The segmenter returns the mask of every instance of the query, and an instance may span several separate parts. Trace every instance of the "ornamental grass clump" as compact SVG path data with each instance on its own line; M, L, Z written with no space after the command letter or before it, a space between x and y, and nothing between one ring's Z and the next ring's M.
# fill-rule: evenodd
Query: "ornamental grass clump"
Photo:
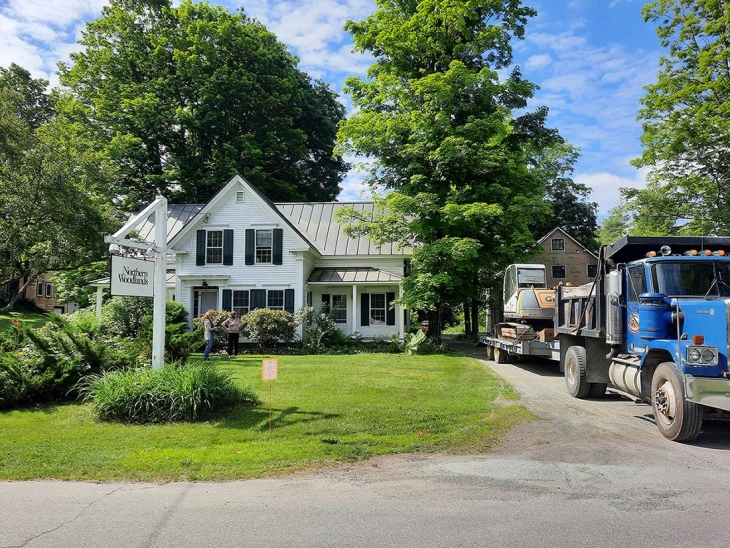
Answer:
M160 371L146 368L117 371L86 377L79 389L85 401L91 401L94 413L99 420L140 424L152 423L187 422L202 420L234 406L243 405L253 406L259 403L257 396L248 388L241 388L235 383L232 373L218 370L210 364L202 362L191 362L183 365L167 364Z

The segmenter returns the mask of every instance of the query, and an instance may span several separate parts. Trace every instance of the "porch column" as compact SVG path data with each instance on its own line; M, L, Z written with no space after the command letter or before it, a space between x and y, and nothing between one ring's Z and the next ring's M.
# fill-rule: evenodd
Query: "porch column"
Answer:
M351 308L352 312L351 327L350 334L354 333L357 329L357 306L358 298L357 285L353 283L352 290L352 306Z
M97 286L96 303L96 315L97 319L101 319L102 312L103 292L103 286Z
M398 335L400 339L404 339L404 306L400 305L396 307L396 324L398 328ZM398 296L400 300L403 295L403 289L399 284L398 289Z

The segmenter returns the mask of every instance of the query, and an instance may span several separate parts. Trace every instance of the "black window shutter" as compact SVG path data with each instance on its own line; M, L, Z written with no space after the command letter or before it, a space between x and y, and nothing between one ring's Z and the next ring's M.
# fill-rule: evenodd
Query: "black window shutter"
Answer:
M193 290L193 317L197 318L198 316L199 318L199 293L196 289L194 292Z
M370 324L369 294L363 293L361 296L361 326L369 326Z
M233 230L229 229L225 229L223 232L223 265L233 265Z
M260 308L266 308L266 289L251 289L250 292L250 310L254 310Z
M393 326L395 325L395 307L391 308L391 304L395 299L395 292L386 293L386 304L387 308L386 319L386 325Z
M330 294L322 294L322 303L328 305L328 306L331 305L331 298Z
M206 253L206 230L197 230L196 255L196 266L200 266L205 265Z
M232 311L232 290L228 289L222 290L222 309L225 311Z
M283 229L273 229L273 244L272 261L274 265L282 265L283 261Z
M245 265L254 265L255 259L255 229L245 229Z
M284 308L286 312L294 313L294 309L295 291L294 289L285 289Z

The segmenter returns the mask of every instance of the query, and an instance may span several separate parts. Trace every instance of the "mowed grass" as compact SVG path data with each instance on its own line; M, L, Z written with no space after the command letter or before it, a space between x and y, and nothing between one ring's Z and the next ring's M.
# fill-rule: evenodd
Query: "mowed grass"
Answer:
M95 422L88 404L70 404L0 412L0 479L51 478L101 480L221 480L262 477L333 463L364 459L373 455L403 452L477 452L489 449L511 425L532 417L523 407L503 400L517 400L517 393L478 361L459 355L414 356L361 354L350 356L278 356L278 380L262 381L262 356L247 356L234 359L214 358L220 367L234 372L237 381L256 390L263 404L253 409L240 409L214 422L139 426Z
M35 328L41 327L48 322L50 315L46 313L30 312L18 312L13 311L0 313L0 331L4 332L12 328L12 320L18 320L28 327Z

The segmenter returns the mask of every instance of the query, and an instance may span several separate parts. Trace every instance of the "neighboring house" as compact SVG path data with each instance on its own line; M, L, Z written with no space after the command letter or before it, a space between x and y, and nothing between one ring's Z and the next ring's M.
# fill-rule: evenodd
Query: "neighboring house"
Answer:
M370 202L345 203L333 202L273 203L240 175L235 175L206 205L168 205L168 296L186 305L190 321L209 309L236 310L242 315L257 308L279 309L292 312L306 304L319 308L325 302L335 311L339 328L348 335L359 333L365 338L387 337L394 333L401 338L408 329L406 310L390 304L399 296L399 286L410 259L410 249L397 249L395 245L374 246L367 238L348 238L333 214L347 204L361 210L374 211L374 204ZM151 242L154 232L154 214L137 229L138 239ZM108 284L108 280L99 280L94 283L98 288Z
M74 312L78 307L73 303L65 305L58 302L55 292L55 284L51 281L55 272L47 272L38 276L34 284L31 284L25 289L23 297L34 302L37 307L49 312L53 312L61 314ZM8 283L4 287L0 287L0 304L8 302L19 290L25 283L25 277L21 278Z
M560 283L564 285L568 283L577 286L591 282L595 278L598 261L597 256L578 242L560 227L554 229L537 242L543 247L543 252L539 255L534 257L530 262L546 265L547 283L551 289Z

